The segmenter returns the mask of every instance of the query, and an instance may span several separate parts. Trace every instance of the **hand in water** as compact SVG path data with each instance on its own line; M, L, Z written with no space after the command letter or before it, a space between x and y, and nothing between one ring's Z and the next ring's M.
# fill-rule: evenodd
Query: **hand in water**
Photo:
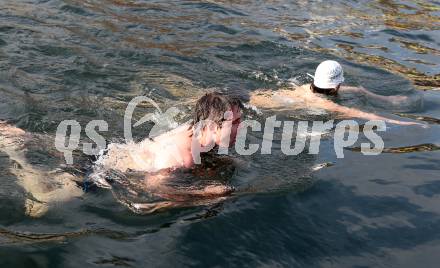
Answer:
M398 125L407 126L419 126L423 128L427 128L430 126L427 124L416 122L406 121L390 120L389 121L390 123Z
M396 103L396 104L400 103L405 102L408 100L408 96L396 95L397 96L392 96L392 102Z

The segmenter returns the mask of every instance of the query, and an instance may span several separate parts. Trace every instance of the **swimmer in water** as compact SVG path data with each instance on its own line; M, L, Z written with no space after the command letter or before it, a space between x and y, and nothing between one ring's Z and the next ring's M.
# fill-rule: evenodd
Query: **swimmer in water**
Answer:
M147 139L140 143L131 145L109 144L108 153L98 160L97 164L109 169L125 172L130 170L152 172L145 176L144 185L146 190L166 199L176 199L185 200L189 198L214 198L226 195L232 191L231 187L218 181L209 181L212 177L212 167L206 175L210 179L184 187L175 187L170 179L176 169L188 169L195 166L194 147L203 155L218 145L229 146L234 144L241 118L243 105L240 100L214 92L206 94L197 101L192 122L181 126L157 137L153 140ZM29 147L40 146L51 147L52 137L30 133L0 120L0 152L5 153L11 162L10 172L17 178L18 183L26 192L25 210L27 215L34 217L43 216L51 207L58 207L58 204L70 201L83 195L83 191L79 186L81 179L59 167L54 170L30 163L26 156ZM196 132L196 127L204 120L211 120ZM174 204L165 202L161 207L170 207ZM227 170L226 166L219 164L221 171ZM58 158L58 154L54 152L53 158ZM200 168L194 171L200 173ZM160 207L156 206L151 212Z
M217 92L211 92L201 97L196 103L192 122L184 124L171 131L160 135L152 139L148 138L136 144L110 144L105 155L101 156L96 163L99 168L121 172L146 172L145 181L145 189L159 196L168 196L173 193L195 197L223 195L231 192L231 187L224 185L212 184L200 189L185 188L184 190L169 186L168 180L175 169L186 169L193 168L201 160L200 155L208 152L215 148L232 146L235 142L239 125L241 121L243 104L240 100ZM91 177L97 184L104 187L108 186L104 178L97 172L98 176Z
M59 168L54 169L33 163L28 160L27 154L30 150L35 149L50 148L52 140L53 139L42 134L37 134L27 133L23 130L0 120L0 152L6 154L10 163L9 172L15 176L19 185L26 191L25 198L24 207L26 215L33 217L39 217L44 215L50 208L57 207L59 204L71 201L82 196L83 192L78 186L79 178L74 175ZM55 159L61 159L56 152L49 152L54 154L49 156Z
M332 99L344 94L355 94L390 106L408 101L408 97L404 96L384 96L373 93L361 87L355 87L341 86L344 81L343 69L339 63L330 59L319 64L316 70L313 83L297 87L293 90L289 89L282 89L275 92L264 90L258 90L253 92L250 97L250 104L258 107L274 109L286 108L299 109L323 109L329 112L336 113L339 118L358 118L368 120L380 120L399 125L423 125L419 123L396 120L348 107L335 103Z

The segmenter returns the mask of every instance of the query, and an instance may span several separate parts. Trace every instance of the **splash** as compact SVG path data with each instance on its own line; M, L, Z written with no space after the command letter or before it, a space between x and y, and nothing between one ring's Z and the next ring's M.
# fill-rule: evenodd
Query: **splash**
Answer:
M146 139L141 142L124 144L118 143L111 143L105 153L101 153L89 178L93 182L100 187L110 189L117 200L136 213L151 213L160 209L176 207L181 207L215 203L223 199L234 191L234 187L230 186L229 180L232 176L234 168L233 163L222 157L215 157L211 154L205 154L202 158L202 164L192 168L174 167L169 167L169 157L178 157L179 153L173 153L169 149L163 150L161 142ZM186 125L180 128L187 128Z

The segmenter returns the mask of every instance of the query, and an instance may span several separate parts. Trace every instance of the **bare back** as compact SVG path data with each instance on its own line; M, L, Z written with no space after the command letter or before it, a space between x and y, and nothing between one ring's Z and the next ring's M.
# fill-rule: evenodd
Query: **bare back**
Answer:
M313 93L310 89L310 83L302 86L291 89L282 89L275 91L259 90L252 92L250 99L250 104L262 108L276 110L305 110L310 111L323 110L335 114L337 118L359 118L369 120L381 120L396 124L405 125L414 125L419 123L400 121L383 117L375 114L362 111L358 109L344 106L336 103L328 98L324 95ZM392 96L388 98L387 96L381 96L370 92L362 88L348 87L342 87L340 93L344 95L349 94L370 97L379 99L385 101L389 99L390 103L402 100L403 96Z

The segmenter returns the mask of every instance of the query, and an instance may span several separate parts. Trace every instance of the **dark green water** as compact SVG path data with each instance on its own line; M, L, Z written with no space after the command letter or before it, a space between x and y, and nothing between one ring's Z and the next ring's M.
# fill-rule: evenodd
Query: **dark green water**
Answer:
M282 1L169 1L0 1L0 120L6 120L46 141L27 147L26 160L39 168L56 169L60 164L47 153L53 149L53 140L58 122L68 119L78 120L84 128L89 120L104 119L109 123L109 131L103 134L112 142L123 139L123 114L127 104L134 96L149 95L164 109L177 105L190 114L185 102L211 88L217 89L247 97L250 91L260 88L277 88L291 77L303 83L322 59L338 59L344 66L348 84L360 85L382 94L416 94L415 90L424 89L425 107L403 115L409 117L428 116L429 128L392 126L382 137L388 150L379 156L364 156L355 150L346 150L344 159L336 159L331 138L323 139L319 156L286 157L276 153L270 156L255 155L246 159L252 163L252 171L238 172L231 180L244 192L217 204L174 209L148 215L135 214L117 201L110 191L103 189L88 192L79 198L58 205L38 219L26 216L23 207L27 195L11 171L16 166L0 148L0 267L102 267L114 266L143 267L197 266L262 267L438 267L440 245L440 166L439 141L440 97L439 90L440 58L440 3L435 1ZM310 167L323 162L333 162L332 166L311 174ZM396 110L367 106L389 116ZM135 138L143 138L147 128L135 130ZM78 156L75 163L79 169L84 164ZM147 107L138 112L142 115L151 110ZM80 172L75 177L82 179Z

